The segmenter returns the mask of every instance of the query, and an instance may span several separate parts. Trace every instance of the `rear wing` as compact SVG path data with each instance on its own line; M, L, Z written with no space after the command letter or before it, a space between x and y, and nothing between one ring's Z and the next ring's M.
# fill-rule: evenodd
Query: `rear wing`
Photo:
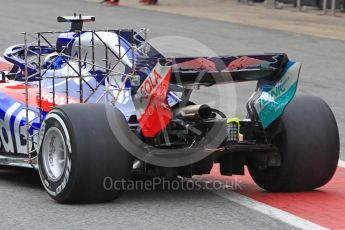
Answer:
M296 92L301 64L297 62L290 61L285 54L265 54L263 55L229 56L209 58L202 57L188 58L149 58L139 59L135 70L140 77L148 71L148 78L141 83L136 97L136 101L142 101L142 98L148 98L148 95L153 95L152 91L159 89L158 85L164 80L169 79L169 83L187 88L191 86L208 86L225 83L249 81L257 81L257 87L251 98L247 101L247 111L252 121L260 122L263 128L267 127L279 117L293 98ZM160 92L166 93L168 89L164 86L164 90L158 90ZM150 70L150 66L155 66L151 69ZM142 104L150 104L151 102ZM160 127L161 129L166 123ZM140 106L135 107L140 109Z
M172 70L171 74L170 83L183 86L198 85L210 86L211 85L225 83L264 80L262 79L274 81L274 80L278 79L284 67L288 61L286 54L265 54L263 55L229 56L216 57L206 58L208 57L174 58L143 58L138 60L137 65L137 72L145 72L149 66L154 66L158 63L162 66L170 66Z

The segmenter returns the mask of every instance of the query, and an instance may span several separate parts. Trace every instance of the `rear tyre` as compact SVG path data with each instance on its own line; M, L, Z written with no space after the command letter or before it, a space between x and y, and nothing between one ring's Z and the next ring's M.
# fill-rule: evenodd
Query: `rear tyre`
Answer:
M96 104L73 104L56 107L48 113L42 125L41 130L40 150L38 156L38 163L40 176L46 190L53 199L61 203L82 203L105 202L113 200L120 195L121 190L111 187L114 181L120 181L126 179L130 176L133 161L131 156L124 148L114 136L108 123L106 112L106 105ZM124 123L123 127L128 127L126 120L120 111L115 108L109 108L114 110L115 119ZM125 134L130 132L129 128L125 130L117 130Z
M254 181L265 190L277 192L295 192L316 189L326 184L333 176L337 167L339 156L339 135L336 121L332 112L327 104L321 98L310 96L296 96L290 104L286 108L282 116L271 125L267 130L274 144L276 144L280 152L281 160L281 167L276 167L260 168L255 163L249 161L248 165L249 171Z

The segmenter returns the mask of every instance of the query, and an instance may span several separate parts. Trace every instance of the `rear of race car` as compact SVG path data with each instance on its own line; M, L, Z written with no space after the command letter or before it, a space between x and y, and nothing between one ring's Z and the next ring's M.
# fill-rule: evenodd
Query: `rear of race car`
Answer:
M15 64L11 71L22 84L40 96L36 101L36 110L43 111L45 116L38 116L43 121L38 124L40 129L35 145L37 152L37 166L45 189L53 199L61 203L82 202L100 202L111 201L121 194L121 188L108 189L108 182L128 180L133 175L173 177L179 176L186 177L209 173L214 163L219 163L221 175L243 175L246 165L255 182L264 189L271 191L300 191L314 189L326 184L334 174L339 156L339 137L337 125L332 112L324 101L316 97L296 95L301 64L288 59L285 54L272 54L208 57L164 57L133 30L93 31L81 31L83 22L95 19L91 17L69 17L61 17L60 21L72 22L71 30L59 35L56 46L12 46L7 51L5 57ZM216 85L245 82L257 81L256 89L246 104L247 116L243 119L232 117L209 103L196 104L192 99L191 94L202 87L208 88ZM25 62L24 56L31 52L46 57L37 65ZM44 92L48 92L47 98L52 98L52 103L42 108ZM64 95L67 106L56 104L57 95ZM0 88L8 90L8 73ZM42 81L54 79L52 84L44 89ZM83 87L92 89L89 97ZM33 76L32 81L28 83L28 75ZM74 91L68 91L72 83ZM6 113L4 106L0 112ZM29 129L26 134L33 135ZM105 61L106 67L100 67Z
M168 58L158 59L156 63L153 59L139 60L139 74L140 66L151 62L154 67L151 72L157 77L161 72L164 79L170 79L170 89L179 88L182 92L179 104L171 108L171 113L163 119L158 119L151 114L166 114L166 105L160 101L152 108L145 110L144 114L149 114L144 123L138 122L141 137L151 148L150 152L144 158L134 154L139 159L143 161L146 169L148 163L153 165L157 172L163 175L167 168L172 167L170 175L180 175L188 177L197 174L209 173L213 163L220 163L220 171L222 175L244 174L244 168L246 164L253 178L258 185L270 191L303 191L317 188L327 183L334 174L339 156L339 136L336 121L327 103L316 97L296 95L301 63L290 61L285 54L266 54L235 57L229 56L208 58L204 57L186 58ZM242 119L228 117L220 111L205 104L197 105L190 101L191 90L201 87L208 87L218 84L235 83L244 81L257 81L256 90L247 102L248 118ZM150 92L146 94L139 93L137 108L145 107L143 97L149 98ZM164 96L162 89L158 87L159 94ZM148 127L154 127L151 133L147 132ZM129 152L136 152L132 148Z
M295 96L301 64L289 60L285 54L269 54L234 57L230 56L210 58L143 58L137 60L134 81L130 81L135 114L126 119L118 109L111 106L100 107L87 104L60 106L49 113L54 115L50 119L60 118L60 122L46 122L48 129L43 131L42 147L39 156L40 170L46 189L54 199L60 202L95 202L112 200L120 194L122 189L104 190L104 178L111 178L111 182L127 179L132 175L144 175L170 177L180 176L185 177L209 173L214 163L219 163L221 175L243 175L246 164L253 178L258 185L270 191L300 191L318 188L328 182L335 171L339 154L339 136L335 119L327 104L320 99L313 97ZM257 81L257 87L247 104L248 116L244 119L229 117L219 110L205 104L195 104L190 99L191 92L200 87L210 87L216 84L236 83L244 81ZM49 140L48 131L53 128L60 131L60 138L67 134L71 143L63 144L71 147L62 158L71 166L70 170L57 170L58 174L51 173L49 159L40 158L44 151L50 152L49 145L43 144ZM178 102L171 106L168 101L168 94L176 95ZM94 115L80 119L80 113L89 113ZM93 142L93 149L85 148L85 143ZM103 155L94 156L93 152L102 150ZM92 168L93 180L84 176L90 173ZM86 185L93 189L84 191ZM90 126L94 135L90 137ZM85 166L85 161L89 162L89 167ZM62 129L64 123L68 129ZM54 127L58 123L62 126ZM90 192L97 190L97 194Z

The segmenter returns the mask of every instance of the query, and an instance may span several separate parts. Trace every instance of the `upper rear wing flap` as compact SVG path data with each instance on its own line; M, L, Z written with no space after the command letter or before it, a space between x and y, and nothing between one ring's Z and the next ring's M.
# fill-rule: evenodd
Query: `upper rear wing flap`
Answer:
M228 56L212 57L193 57L171 58L142 58L137 61L136 72L145 72L146 76L158 64L162 66L168 66L172 68L170 83L183 86L198 85L210 86L211 85L225 83L249 81L255 81L264 79L273 81L278 79L285 66L288 61L286 54L265 54L261 55Z

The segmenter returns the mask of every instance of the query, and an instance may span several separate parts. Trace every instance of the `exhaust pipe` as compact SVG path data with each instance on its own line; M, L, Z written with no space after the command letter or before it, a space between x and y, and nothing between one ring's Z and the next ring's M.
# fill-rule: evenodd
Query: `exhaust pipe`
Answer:
M197 118L201 118L206 119L211 117L212 115L212 111L210 107L208 105L204 104L202 105L191 105L176 109L175 111L175 115L179 118L190 118L188 119Z

